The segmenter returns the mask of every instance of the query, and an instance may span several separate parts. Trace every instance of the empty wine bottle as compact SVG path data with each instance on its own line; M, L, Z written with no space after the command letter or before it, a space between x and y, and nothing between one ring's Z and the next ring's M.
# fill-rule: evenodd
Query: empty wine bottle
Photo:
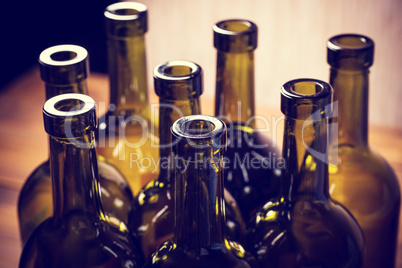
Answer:
M342 206L332 200L329 195L328 182L327 121L332 109L332 89L330 85L322 81L310 79L297 79L284 84L281 90L281 109L285 116L283 147L282 151L286 166L281 182L281 188L279 197L270 200L260 209L249 223L246 230L246 249L253 253L262 267L334 267L361 267L363 262L364 246L363 235L357 223L351 214Z
M226 20L216 23L213 28L214 34L214 45L217 50L216 92L215 115L223 120L227 125L229 142L226 155L227 161L225 168L225 187L237 201L246 223L260 206L277 192L280 172L279 163L279 152L270 140L255 128L254 83L254 51L257 47L257 26L251 21L237 20Z
M88 54L84 47L73 45L58 45L46 49L41 53L39 58L41 78L45 82L46 94L46 99L62 94L69 93L75 93L88 94L86 79L88 75ZM49 164L49 159L35 169L25 182L20 192L18 203L18 218L22 243L23 245L35 228L48 217L52 216L53 211L52 194L52 187ZM127 223L127 216L130 204L133 198L132 193L125 179L117 169L106 163L100 162L98 164L100 176L99 178L102 194L102 201L106 213L113 216L126 223Z
M175 220L174 237L160 246L148 259L144 267L255 267L255 260L239 244L231 243L225 239L225 214L223 194L224 190L223 183L223 156L226 146L226 126L222 121L210 116L194 115L181 118L172 125L172 139L174 159L175 179Z
M155 91L159 98L159 119L160 155L159 166L160 172L158 178L148 183L135 198L131 206L128 218L129 222L128 226L130 230L136 233L142 247L145 257L149 256L158 246L174 235L174 170L171 165L171 152L172 140L170 129L175 121L184 116L200 114L200 102L199 98L203 91L202 80L202 69L199 65L189 61L170 61L157 66L154 71L154 77ZM241 214L234 200L227 191L225 196L227 216L228 219L226 224L228 236L233 240L240 240L241 236L244 232L245 225L242 219Z
M129 233L124 224L115 219L111 223L104 213L100 197L100 190L98 178L98 171L94 140L94 131L96 127L95 103L93 99L86 95L80 94L64 94L53 97L46 102L43 108L43 113L45 129L49 136L50 154L50 168L52 180L54 215L41 223L32 234L25 245L20 258L19 267L51 268L74 267L141 267L143 258L137 242Z
M158 172L153 170L152 165L142 165L141 159L145 158L156 162L158 158L157 140L153 135L154 128L152 123L148 95L146 64L146 57L145 34L148 28L147 19L147 7L141 3L131 2L118 2L107 7L105 13L108 53L108 64L110 84L110 104L107 113L99 119L97 137L97 151L100 156L117 167L127 179L131 189L134 195L138 194L139 190L149 181L157 176Z
M329 172L330 194L333 199L343 204L356 218L364 234L367 250L365 267L395 267L396 252L400 209L400 192L397 178L389 164L376 152L371 149L368 143L368 114L369 68L373 64L374 50L374 42L368 37L355 34L342 34L330 38L327 43L327 59L331 67L330 74L330 83L334 89L334 100L338 108L338 117L334 118L337 128L332 128L330 135L331 139L330 146L330 161Z

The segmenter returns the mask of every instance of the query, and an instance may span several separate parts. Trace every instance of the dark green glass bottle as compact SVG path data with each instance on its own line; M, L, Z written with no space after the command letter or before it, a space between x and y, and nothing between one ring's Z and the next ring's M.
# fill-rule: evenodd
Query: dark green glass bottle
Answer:
M57 268L70 267L141 267L143 259L137 241L129 233L124 224L115 219L111 222L103 211L100 195L97 160L95 149L94 134L96 126L95 103L93 99L86 95L80 94L63 94L50 99L44 104L43 112L45 129L49 136L50 154L49 158L52 181L54 211L52 216L39 225L32 234L25 245L19 263L19 268L36 267Z
M327 124L332 108L332 89L330 85L322 81L310 79L298 79L286 83L281 90L281 109L285 116L285 123L283 145L283 155L286 166L281 182L280 196L269 201L259 210L247 226L246 237L246 249L253 253L262 267L324 267L328 268L351 267L362 267L363 262L364 246L363 235L357 223L351 214L342 206L332 200L329 195L328 180Z
M370 148L368 141L368 106L369 84L369 68L373 65L374 49L374 42L366 36L354 34L342 34L330 38L327 43L328 61L331 67L330 74L330 83L334 90L334 100L337 105L337 117L335 121L337 128L333 128L330 134L331 140L329 149L330 157L329 178L331 197L345 206L354 216L362 229L365 239L367 252L366 256L365 267L395 267L400 208L400 190L397 178L391 167L383 157Z
M223 120L228 128L228 148L225 157L228 161L225 165L225 188L230 192L237 202L246 223L262 204L277 193L280 173L279 152L270 140L255 128L256 121L254 99L254 51L257 47L257 26L251 21L234 19L221 21L215 24L213 28L214 34L214 45L217 51L216 95L215 104L215 115Z
M175 220L174 237L163 244L148 258L144 267L255 267L255 260L238 244L230 242L225 239L225 209L223 177L223 155L226 148L226 126L222 121L210 116L194 115L181 118L172 125L172 145L174 157L175 179Z
M88 53L84 47L73 45L58 45L46 49L41 53L39 59L41 78L45 82L46 94L46 99L62 94L69 93L75 93L88 94L86 79L88 75ZM35 169L25 182L20 192L18 203L18 216L22 245L26 242L32 232L39 224L52 215L53 211L52 194L52 187L49 164L49 159ZM126 223L127 223L127 216L130 204L133 198L132 193L125 179L117 169L107 163L101 162L98 165L100 175L99 180L101 188L103 205L106 213L113 216Z
M158 171L153 169L152 165L141 165L143 157L156 162L158 158L157 138L153 135L154 129L152 121L148 96L145 35L148 29L148 16L147 7L140 3L123 1L108 6L105 11L106 28L108 51L108 64L110 84L110 103L108 112L99 119L97 137L97 153L107 162L111 163L119 169L127 179L133 194L137 195L139 191L147 182L157 177Z
M174 170L169 164L171 161L171 150L172 140L170 129L175 121L184 116L200 114L200 103L199 98L203 91L203 84L202 68L198 65L189 61L170 61L155 67L154 74L155 91L159 98L159 118L160 156L159 165L160 174L157 179L153 180L146 185L135 198L131 206L128 218L129 222L128 226L130 230L136 233L142 246L143 253L147 257L162 243L173 236L174 232ZM239 240L244 231L245 225L242 219L241 214L234 199L226 192L225 196L227 216L228 220L226 225L228 237L234 240Z

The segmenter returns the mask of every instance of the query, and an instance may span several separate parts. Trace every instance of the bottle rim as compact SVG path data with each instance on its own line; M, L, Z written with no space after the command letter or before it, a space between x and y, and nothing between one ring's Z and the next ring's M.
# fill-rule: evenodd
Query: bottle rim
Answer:
M257 25L253 22L249 20L241 19L226 19L218 22L213 25L214 41L214 47L219 50L226 52L237 53L241 53L253 51L257 48L258 43L257 39L258 35L258 29Z
M374 49L375 45L373 40L366 36L359 34L347 33L349 34L342 34L336 35L330 38L327 42L327 61L331 66L331 67L349 70L358 70L368 68L373 65L374 57Z
M139 19L143 16L146 15L147 10L147 6L141 3L135 2L117 2L119 3L115 3L108 6L107 7L104 13L104 16L109 19L114 20L126 21ZM129 14L119 14L119 10L123 10L127 12Z
M53 117L57 116L58 117L71 117L87 113L92 110L96 109L96 105L94 100L90 96L82 94L74 93L69 93L67 94L63 94L53 97L46 101L43 107L43 111L48 115ZM69 102L78 101L80 105L71 106L71 110L61 110L61 102L67 101L71 101Z
M281 110L284 115L292 118L303 119L310 118L312 119L326 117L332 112L333 90L329 84L321 80L309 78L300 78L298 79L290 80L281 87Z
M90 132L96 128L96 105L94 100L90 96L76 93L69 93L55 96L46 101L43 107L43 115L45 130L50 136L65 138L74 138Z
M201 66L191 61L185 60L173 60L157 65L154 69L154 80L155 92L159 97L164 98L180 99L183 98L198 98L203 92L203 72Z
M209 139L213 137L218 137L224 134L226 130L226 126L224 122L216 117L205 115L189 115L191 116L186 116L176 120L172 126L171 131L173 135L179 138L184 138L190 140L200 140ZM204 122L206 128L203 129L198 133L193 132L194 129L191 128L192 125L198 122Z
M349 50L353 51L360 50L372 49L374 47L374 43L372 39L366 36L358 34L354 34L350 33L352 34L344 34L336 35L332 37L327 41L327 45L328 49L336 51L339 50Z
M44 65L53 66L64 66L73 65L85 61L88 56L88 53L86 49L80 46L71 44L61 44L63 45L58 45L50 47L44 50L40 53L39 60L40 64Z

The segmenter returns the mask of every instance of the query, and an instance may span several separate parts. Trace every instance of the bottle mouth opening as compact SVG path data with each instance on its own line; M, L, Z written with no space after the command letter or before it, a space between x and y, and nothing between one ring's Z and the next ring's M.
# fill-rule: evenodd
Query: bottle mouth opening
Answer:
M254 31L253 26L254 28L254 24L249 21L243 20L225 20L227 21L222 21L217 23L214 28L214 31L218 32L222 34L237 34L246 32L250 31Z
M42 65L55 66L62 66L73 65L85 61L88 55L88 53L86 49L80 46L74 45L58 45L45 49L40 55L39 60Z
M85 105L85 102L81 100L75 99L77 100L69 99L65 99L59 101L54 104L54 108L59 111L64 112L78 111L82 110Z
M144 4L135 2L121 2L113 4L112 4L107 7L105 12L105 16L110 19L115 20L134 20L138 19L141 14L147 11L147 7Z
M319 83L311 81L299 81L301 82L296 82L290 86L290 91L296 94L302 95L303 96L316 95L323 91L324 89L323 85Z
M196 64L192 62L188 61L182 61L179 60L175 61L170 61L160 65L155 68L154 73L155 77L160 79L169 80L184 80L189 79L194 76L199 74L201 72L201 68Z
M182 131L189 134L190 135L203 135L207 134L215 129L215 125L212 122L204 120L191 120L193 121L188 121L183 124L182 127Z
M163 69L164 75L175 77L181 77L190 75L193 71L193 70L190 66L182 65L177 65L175 66L169 66Z
M172 129L172 133L177 137L179 137L194 140L204 139L208 139L216 136L217 137L221 136L225 131L226 128L224 123L220 120L216 118L211 116L201 115L191 115L179 119L173 124Z

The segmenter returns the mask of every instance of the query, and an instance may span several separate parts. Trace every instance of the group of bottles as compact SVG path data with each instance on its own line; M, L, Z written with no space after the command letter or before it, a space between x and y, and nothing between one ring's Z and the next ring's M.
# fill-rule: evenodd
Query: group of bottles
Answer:
M213 25L214 43L217 54L215 116L201 115L200 97L203 92L203 72L201 66L191 61L169 61L154 67L154 90L159 98L158 120L152 117L148 96L145 49L145 34L147 30L147 9L145 5L133 2L118 2L107 7L105 13L109 60L110 102L108 112L97 121L95 102L88 94L86 79L88 75L88 53L84 48L73 45L54 46L43 51L39 58L41 76L46 88L46 101L43 108L44 127L49 137L49 159L35 170L24 184L19 197L18 212L23 251L20 260L20 267L394 267L395 263L400 201L399 185L393 171L384 159L370 149L367 138L368 124L368 72L373 62L374 44L368 37L353 34L335 36L327 41L328 62L331 66L330 83L312 79L297 79L285 83L281 89L281 110L285 117L282 154L255 126L254 95L254 51L257 47L257 27L253 22L244 20L224 20Z

